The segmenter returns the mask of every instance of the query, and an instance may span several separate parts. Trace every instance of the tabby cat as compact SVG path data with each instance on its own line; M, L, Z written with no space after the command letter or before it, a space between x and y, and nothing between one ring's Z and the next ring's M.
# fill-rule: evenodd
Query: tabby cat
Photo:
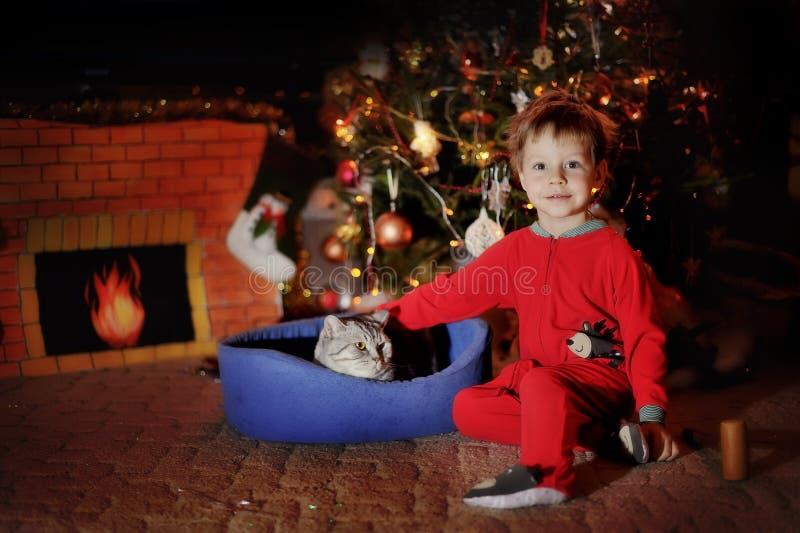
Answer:
M392 365L392 344L384 329L390 313L385 310L346 317L326 316L314 352L314 361L334 371L352 376L385 381L394 380L394 369Z
M438 354L447 353L446 345L438 349L432 331L428 329L414 330L405 329L391 318L387 309L348 316L327 315L314 350L314 362L340 373L363 378L385 381L407 379L430 374L439 370L448 364L440 362Z

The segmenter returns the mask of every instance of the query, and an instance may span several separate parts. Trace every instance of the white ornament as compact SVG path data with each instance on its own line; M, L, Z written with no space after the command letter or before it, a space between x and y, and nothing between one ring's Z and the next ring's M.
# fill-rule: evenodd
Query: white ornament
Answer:
M410 148L421 155L425 159L436 156L441 150L442 146L429 122L417 119L414 123L414 133L415 137L410 144Z
M507 175L500 182L497 177L494 177L490 184L487 193L488 209L496 213L500 213L506 207L511 191L511 185Z
M516 112L519 113L523 111L531 101L531 98L527 95L523 89L518 89L517 91L511 94L511 99L516 109Z
M358 53L358 68L359 74L370 77L377 80L385 80L389 72L389 58L386 49L381 43L375 42L368 42Z
M489 218L486 208L482 207L478 218L470 224L465 233L465 245L467 249L472 256L477 257L482 254L485 250L503 238L505 234L501 226Z

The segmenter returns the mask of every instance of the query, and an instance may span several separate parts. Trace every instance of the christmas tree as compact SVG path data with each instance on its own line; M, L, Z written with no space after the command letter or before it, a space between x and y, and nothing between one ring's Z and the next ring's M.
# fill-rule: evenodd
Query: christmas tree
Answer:
M366 42L354 63L329 71L324 85L322 121L333 130L337 189L345 209L322 253L345 266L356 281L338 307L345 308L370 295L396 296L428 280L444 269L457 268L510 231L529 225L535 218L535 206L529 204L509 166L504 136L510 118L530 101L552 87L565 88L610 115L620 126L620 141L612 153L610 186L597 192L596 215L608 220L639 250L664 282L688 287L694 283L711 224L706 214L725 205L729 184L749 176L729 172L726 158L739 139L717 133L711 120L721 105L723 90L715 81L692 78L681 64L686 53L673 20L650 1L565 1L542 1L509 11L488 4L484 10L431 16L429 28L416 25L412 31Z

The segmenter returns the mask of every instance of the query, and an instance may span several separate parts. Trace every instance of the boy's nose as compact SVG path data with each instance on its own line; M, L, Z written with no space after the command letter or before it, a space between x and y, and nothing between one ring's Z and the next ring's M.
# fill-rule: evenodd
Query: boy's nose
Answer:
M551 174L550 177L549 181L552 183L563 183L566 181L565 177L561 171L556 171Z

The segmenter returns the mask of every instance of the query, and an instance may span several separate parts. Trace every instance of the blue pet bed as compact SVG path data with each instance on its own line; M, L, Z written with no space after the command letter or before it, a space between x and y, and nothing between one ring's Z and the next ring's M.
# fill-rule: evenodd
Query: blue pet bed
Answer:
M480 383L486 376L486 362L490 361L490 331L486 321L476 318L435 327L447 360L442 370L406 381L376 381L339 374L312 362L314 345L323 326L324 317L291 321L245 332L226 338L218 344L218 356L224 411L228 422L243 435L260 440L311 443L344 443L398 440L455 431L451 413L453 398L459 390Z

